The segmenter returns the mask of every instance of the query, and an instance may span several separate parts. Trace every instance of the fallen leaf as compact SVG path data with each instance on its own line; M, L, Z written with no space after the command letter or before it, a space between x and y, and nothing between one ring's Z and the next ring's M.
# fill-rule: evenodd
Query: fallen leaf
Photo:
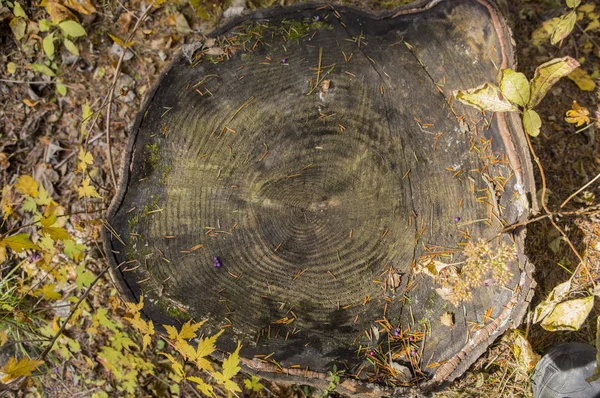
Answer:
M536 354L533 350L529 342L522 334L515 330L511 335L513 342L513 353L517 361L519 369L523 374L527 374L532 370L533 370L540 359L540 355Z
M575 8L579 6L581 2L581 0L566 0L566 5L570 8Z
M32 372L42 365L45 361L36 360L32 360L28 358L23 358L17 362L15 358L11 357L8 361L0 370L0 371L5 374L1 381L5 383L12 379L23 376L30 376Z
M29 195L36 198L39 194L37 181L32 178L31 176L27 175L23 175L17 178L15 185L14 183L14 188L20 193L24 195Z
M78 160L79 160L77 168L83 172L85 172L87 168L88 165L92 165L93 163L93 157L91 153L90 152L86 152L83 148L80 148L80 151L78 156Z
M55 48L53 40L53 33L49 33L43 40L43 47L44 51L48 57L52 60L54 58Z
M552 34L555 30L557 24L561 21L561 17L555 17L550 20L543 22L541 26L532 33L531 39L534 46L538 46L550 38Z
M537 67L534 76L531 82L531 96L528 104L528 108L532 108L539 104L554 84L563 77L567 75L581 65L573 58L568 56L561 58L556 58L545 63Z
M572 124L576 124L576 127L579 127L584 124L589 124L591 121L589 117L589 112L587 108L581 106L575 101L573 101L573 105L571 110L567 111L565 121Z
M580 90L585 91L594 91L596 87L594 80L590 77L588 73L580 67L576 69L567 76L569 79L576 83Z
M481 110L487 111L504 112L517 110L517 107L504 98L499 88L488 83L486 83L476 88L464 91L459 90L454 93L456 98L465 104L473 106Z
M526 77L523 73L517 72L509 68L502 70L502 77L500 83L500 88L503 95L510 101L515 104L525 107L529 101L530 95L530 90L529 83Z
M96 9L92 3L88 0L64 0L64 5L82 14L86 15L90 15L96 11Z
M557 305L550 314L541 322L541 326L545 329L550 331L569 330L574 331L578 330L586 319L594 304L594 296L589 296L584 298L571 300L563 302Z
M440 316L440 322L444 325L450 327L452 327L454 324L454 317L452 313L448 312L446 312Z
M17 17L27 18L27 16L24 10L20 4L21 3L15 2L14 5L13 10L13 14Z
M71 53L74 55L79 56L80 54L78 49L72 41L67 38L64 38L63 40L63 44L66 49Z
M571 282L570 279L556 286L555 286L548 296L544 301L537 305L534 310L533 317L533 323L537 323L544 319L554 308L559 302L566 298L570 291Z
M15 17L10 21L9 25L17 41L20 41L25 35L27 27L27 23L25 19L23 18Z
M87 35L85 29L76 21L69 20L59 23L60 28L66 36L73 38L79 37Z
M90 178L85 178L82 182L81 186L77 188L79 196L79 198L85 197L90 198L101 198L95 187L90 185Z
M42 6L46 9L46 11L50 17L52 24L58 24L66 20L77 20L77 16L68 9L62 5L54 1L43 0L40 4Z
M29 67L32 71L37 72L50 77L54 77L55 73L47 66L42 64L30 64Z

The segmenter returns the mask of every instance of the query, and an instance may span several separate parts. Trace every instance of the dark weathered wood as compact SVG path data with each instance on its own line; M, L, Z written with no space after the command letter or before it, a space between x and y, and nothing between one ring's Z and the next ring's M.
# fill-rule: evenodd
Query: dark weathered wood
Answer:
M451 91L496 81L499 68L515 65L509 33L497 10L485 0L423 1L385 15L372 15L345 7L307 5L258 12L239 19L220 30L212 47L197 51L191 65L183 56L174 61L149 97L135 124L118 194L107 219L126 245L106 233L106 245L115 268L111 274L127 300L137 300L142 292L147 296L144 314L159 324L177 324L190 316L197 320L207 319L207 333L227 328L217 345L227 352L241 339L245 358L267 353L285 369L297 365L323 374L334 363L357 373L372 348L388 339L382 327L380 343L366 338L378 321L387 318L392 326L426 335L410 341L416 353L398 348L398 362L410 364L410 355L420 359L417 371L430 378L429 387L459 376L509 324L521 321L531 287L531 268L523 253L523 235L502 235L503 226L524 220L529 212L528 195L534 191L531 167L520 122L513 114L482 115L449 100ZM519 259L510 265L513 277L505 287L493 284L472 290L473 300L456 307L434 292L438 285L428 276L414 273L415 266L434 251L455 250L460 261L460 245L467 238L516 243ZM454 312L456 324L451 328L440 323L441 314ZM247 360L247 365L259 372L272 371L267 364ZM222 267L213 266L217 256Z

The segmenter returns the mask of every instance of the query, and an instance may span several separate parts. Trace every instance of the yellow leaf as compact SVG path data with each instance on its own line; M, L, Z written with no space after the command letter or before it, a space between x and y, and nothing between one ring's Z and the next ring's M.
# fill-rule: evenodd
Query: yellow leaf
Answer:
M16 40L19 41L24 38L27 28L27 21L23 18L14 17L9 23L9 25L14 35Z
M565 120L569 123L576 124L576 128L584 124L588 124L591 122L589 116L589 112L587 108L578 105L576 101L573 101L573 107L571 110L567 111Z
M174 348L187 360L189 359L193 359L195 352L194 348L185 340L181 339L177 339L174 344Z
M82 116L81 131L82 135L86 135L87 134L86 127L87 124L92 116L93 116L93 112L92 112L88 101L86 98L86 101L82 109Z
M54 57L55 50L53 33L49 33L43 40L43 47L44 51L48 57L51 61Z
M504 112L517 110L517 107L504 98L499 88L486 82L485 84L475 88L467 90L460 90L455 92L455 96L459 101L485 111Z
M540 359L540 355L534 353L530 343L526 338L522 336L519 332L515 330L512 335L513 343L513 352L518 364L519 368L523 374L528 374L528 372L532 370Z
M561 41L569 35L572 31L576 23L577 15L575 11L571 11L560 19L556 25L551 37L551 44L556 44Z
M130 312L134 314L138 313L144 306L144 296L143 293L140 297L140 300L138 304L136 304L128 302L125 303L128 310Z
M238 345L236 349L228 358L224 360L222 366L223 370L222 373L218 372L214 372L213 376L218 383L223 385L228 391L233 392L241 392L241 390L237 384L231 380L241 369L239 366L239 353L241 345L238 341Z
M43 289L37 289L34 293L38 296L43 295L44 299L47 300L57 300L62 298L62 295L60 293L56 292L56 284L46 284L41 288Z
M532 33L531 39L534 46L538 46L550 38L550 37L555 30L557 24L561 21L562 17L555 17L550 20L543 22L541 26Z
M168 338L178 340L184 339L188 339L196 337L196 332L206 321L200 321L202 322L192 324L191 320L183 324L180 331L178 333L176 328L172 326L168 325L163 325L168 333Z
M0 263L3 263L6 259L6 246L0 242Z
M27 16L20 3L16 2L14 4L13 10L13 14L17 17L27 18Z
M34 200L37 205L42 206L48 205L52 203L52 197L50 196L48 191L41 185L40 184L39 191L39 195Z
M31 176L27 175L23 175L18 178L14 186L16 190L20 193L24 195L29 195L33 197L37 197L39 193L38 190L38 183Z
M77 20L76 15L72 13L69 9L58 3L53 1L45 1L40 5L43 5L51 19L52 23L57 24L63 21L68 20Z
M14 357L11 357L8 361L0 370L7 375L2 378L2 382L6 383L8 381L15 378L23 376L30 376L32 372L42 365L45 361L33 360L26 358L22 358L18 363Z
M90 15L96 11L96 9L92 3L88 0L65 0L64 3L66 6L82 14L86 15Z
M214 394L213 387L200 378L196 376L188 376L190 377L186 377L186 379L195 383L196 383L197 388L204 394L210 397L215 395Z
M563 302L557 305L550 314L541 322L541 326L545 329L551 331L568 330L575 331L579 329L587 317L594 304L594 296L589 296L584 298L571 300Z
M7 65L7 69L8 73L12 75L13 74L16 72L17 66L14 62L9 62Z
M77 188L79 196L79 198L85 197L92 198L101 198L101 197L93 186L90 185L90 180L91 179L87 178L82 181L82 186Z
M580 6L578 10L582 12L589 13L594 11L595 7L596 6L592 3L587 3L585 4Z
M441 324L446 326L451 327L454 325L454 317L452 313L448 312L446 312L440 316L440 320Z
M567 76L571 80L576 83L580 90L585 91L595 91L596 85L594 81L589 75L586 71L581 68L577 68Z
M78 170L85 172L87 168L87 165L92 165L93 163L93 157L91 153L90 152L86 152L83 148L80 148L80 150L78 158L79 162L78 163Z
M554 84L563 77L568 75L581 64L571 57L567 56L566 57L553 59L537 67L533 78L531 82L531 96L528 104L528 108L534 108L545 96Z
M24 250L35 249L35 250L39 249L37 245L33 244L29 238L29 234L25 233L21 233L23 234L18 234L7 237L3 239L0 243L7 245L16 252L20 252Z
M0 331L0 347L4 345L7 341L8 340L8 336L6 332L4 331Z

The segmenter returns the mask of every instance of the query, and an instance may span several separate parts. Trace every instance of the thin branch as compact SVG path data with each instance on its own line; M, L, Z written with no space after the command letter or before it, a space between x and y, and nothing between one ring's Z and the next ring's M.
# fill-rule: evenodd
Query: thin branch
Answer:
M97 276L77 302L75 303L74 307L64 321L60 328L56 333L52 339L49 344L44 350L37 358L39 360L44 360L52 348L55 343L62 334L66 328L70 320L75 313L80 304L85 300L95 285L106 272L111 268L110 262ZM118 267L124 263L117 265Z
M562 208L574 197L584 190L593 183L600 178L600 172L599 174L582 187L574 193L567 198L560 206L560 208Z
M110 130L111 108L114 92L126 52L127 48L121 45L122 49L115 71L112 84L109 91L107 106L106 122L105 131L106 135L107 155L113 185L116 190L117 186L117 180L112 158ZM134 34L149 12L154 4L154 0L151 4L149 4L143 12L125 41L125 43L130 42Z
M59 82L55 81L32 81L16 80L4 79L0 79L0 82L6 83L23 84L35 85L56 84L60 84L68 88L75 89L76 87Z

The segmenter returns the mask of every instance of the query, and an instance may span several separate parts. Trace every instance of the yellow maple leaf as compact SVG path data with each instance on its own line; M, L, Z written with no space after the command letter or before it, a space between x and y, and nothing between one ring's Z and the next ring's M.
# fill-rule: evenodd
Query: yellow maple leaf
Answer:
M20 233L22 234L17 234L4 238L0 243L0 244L4 245L8 245L10 248L16 252L20 252L24 250L35 249L39 249L39 247L33 243L32 243L30 239L30 235L26 233Z
M212 365L205 357L211 354L216 350L214 345L217 339L223 332L223 329L214 335L207 338L203 338L199 340L196 352L195 353L195 359L197 367L202 370L213 371Z
M196 332L206 321L200 321L202 322L192 324L191 320L183 324L179 333L176 328L172 326L168 325L163 325L167 331L170 339L180 340L184 339L188 339L196 337Z
M223 385L229 392L241 392L241 390L235 382L231 380L241 369L239 366L239 353L241 345L238 341L238 346L234 352L230 354L228 358L224 360L222 365L223 371L221 372L214 372L213 376L218 383Z
M21 175L16 181L14 186L16 190L20 193L25 195L29 195L35 198L39 195L38 188L38 183L31 176L27 175Z
M87 128L87 124L90 120L93 115L93 113L91 110L88 100L86 100L86 101L82 108L82 117L81 128L80 128L82 135L86 135L88 133L86 129Z
M81 148L78 156L78 160L79 160L77 168L83 172L85 172L87 168L88 165L92 165L93 163L93 157L91 153L90 152L86 152L83 148Z
M584 124L590 124L589 112L587 108L578 105L576 101L573 101L573 107L571 110L567 111L565 120L569 123L576 124L576 128Z
M56 284L46 284L41 288L43 289L37 289L34 293L38 296L43 295L44 299L47 300L57 300L63 297L60 293L56 292Z
M91 179L87 178L82 181L82 186L77 188L79 196L79 198L85 197L92 198L101 198L101 197L98 193L95 187L90 185L90 180Z
M143 293L140 297L140 300L138 304L136 304L128 302L125 303L128 310L130 312L133 314L135 314L139 312L144 306L144 297Z
M15 378L23 376L30 376L34 370L35 370L44 363L44 361L36 360L32 360L28 358L22 358L18 363L14 357L11 357L8 361L0 370L0 371L6 375L2 378L2 382L6 383L8 381Z
M2 190L2 197L0 200L0 210L3 214L3 219L5 220L13 213L12 200L12 189L10 185L6 185Z

